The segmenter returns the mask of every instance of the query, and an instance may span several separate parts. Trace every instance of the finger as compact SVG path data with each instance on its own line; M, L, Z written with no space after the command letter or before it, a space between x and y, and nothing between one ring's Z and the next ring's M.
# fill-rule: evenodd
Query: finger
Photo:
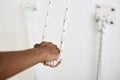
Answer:
M38 43L37 42L34 46L34 48L38 48L40 45L45 43L45 41L41 42L40 44Z
M46 66L50 66L56 64L54 62L56 61L52 61L50 62L45 62L44 65Z
M53 68L56 67L61 64L61 61L63 60L61 60L56 63L58 64L53 65L51 65L49 66Z
M57 61L46 62L42 63L46 66L50 66L52 68L56 67L61 64L62 60L61 58L59 61L55 60Z
M51 43L49 42L43 42L43 44L42 42L40 46L45 46Z
M44 62L43 64L46 66L50 66L50 62Z
M39 44L35 44L34 47L35 48L39 47Z
M45 66L47 66L49 65L45 63L47 62L43 62L44 67Z
M47 42L44 41L40 43L39 46L41 46L47 43Z
M43 42L39 45L41 46L45 46L53 43L50 42Z
M38 43L34 45L34 48L37 48L46 44L48 43L44 41L39 44Z
M54 68L55 67L56 67L61 64L62 59L58 60L60 61L55 60L57 61L51 61L54 62L49 65L49 66Z

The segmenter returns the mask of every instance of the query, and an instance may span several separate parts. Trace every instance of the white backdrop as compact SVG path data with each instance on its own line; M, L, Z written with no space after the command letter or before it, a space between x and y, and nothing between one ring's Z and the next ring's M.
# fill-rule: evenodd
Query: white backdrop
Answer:
M106 28L106 32L104 36L103 55L103 69L102 80L120 80L120 63L119 65L120 55L120 36L119 38L120 30L120 13L120 1L118 0L71 0L71 7L69 15L69 22L67 28L66 37L63 54L63 60L61 65L56 68L52 68L46 67L40 64L36 65L33 67L21 73L10 79L8 80L95 80L96 76L97 59L98 51L97 53L98 47L98 34L96 29L95 14L95 5L101 3L115 6L117 10L116 18L116 22L114 26L110 26ZM28 11L24 10L22 5L22 0L0 0L0 38L1 42L0 43L0 50L9 50L24 49L32 47L36 42L39 43L41 39L41 35L47 7L47 0L37 0L37 11ZM52 11L49 24L49 27L47 31L47 41L51 41L59 45L59 41L61 33L62 22L64 14L64 9L67 1L63 0L53 0Z

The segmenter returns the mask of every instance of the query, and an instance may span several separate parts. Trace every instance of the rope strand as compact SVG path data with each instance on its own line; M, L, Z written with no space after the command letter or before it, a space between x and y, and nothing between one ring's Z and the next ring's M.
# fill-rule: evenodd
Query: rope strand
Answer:
M68 13L70 4L70 0L68 0L67 5L65 9L65 12L63 22L62 31L60 43L60 54L58 59L54 61L50 62L47 62L45 63L51 66L53 66L57 65L57 63L61 60L62 56L61 54L63 49L64 40L65 36L66 28L67 18L68 20L67 16L68 18ZM44 26L42 38L42 41L44 41L46 37L45 34L46 30L48 26L48 23L49 19L48 19L50 14L51 6L52 1L50 0L49 1L49 3L47 12Z
M68 15L70 7L70 0L68 0L67 5L65 9L65 12L63 22L62 31L60 44L60 53L64 52L63 51L63 48L65 36L66 29L68 17ZM63 56L60 54L59 58L61 58Z
M103 31L106 26L106 24L108 21L108 17L106 16L102 16L98 17L98 30L100 34L100 36L99 41L100 39L99 44L99 48L98 61L97 67L96 80L101 80L102 74L102 50L103 46L102 48L103 44L103 35L104 31Z
M46 30L48 26L49 19L51 11L52 0L49 0L48 5L47 13L46 14L44 26L42 34L42 39L41 40L42 42L45 41L46 35Z
M99 41L100 39L99 44L99 51L98 58L98 62L97 67L98 65L97 70L97 71L96 75L97 73L96 80L101 80L102 67L102 47L103 43L102 45L103 39L103 30L102 28L99 32L100 34L100 36Z

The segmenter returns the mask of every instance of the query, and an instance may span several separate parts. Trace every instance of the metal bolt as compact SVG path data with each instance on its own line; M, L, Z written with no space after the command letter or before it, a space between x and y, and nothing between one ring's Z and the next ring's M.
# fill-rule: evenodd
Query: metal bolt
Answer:
M101 8L98 4L96 7L97 8Z
M33 11L36 11L38 9L34 8L33 7Z
M113 9L112 7L111 11L115 11L114 7Z
M97 22L98 22L97 18L96 21Z
M110 21L110 24L114 24L113 21Z

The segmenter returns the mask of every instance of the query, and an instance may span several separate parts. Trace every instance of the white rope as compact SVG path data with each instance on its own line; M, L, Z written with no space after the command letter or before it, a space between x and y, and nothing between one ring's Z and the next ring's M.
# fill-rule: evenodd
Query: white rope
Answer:
M60 52L59 61L62 57L62 54L61 54L63 50L64 41L65 37L66 28L68 19L68 15L70 7L70 0L68 0L67 5L65 9L65 12L63 21L62 32L60 44Z
M46 30L48 26L49 19L51 11L52 0L48 0L49 2L48 3L48 7L46 15L45 20L44 26L42 34L42 39L41 40L42 42L45 41L46 35Z
M103 44L103 38L104 28L106 27L106 23L108 23L108 17L106 16L99 16L97 20L98 22L98 30L100 34L99 41L100 39L99 44L99 48L98 61L97 67L96 80L101 80L102 70L102 50L103 46L102 48Z
M70 0L68 0L67 5L65 9L64 19L63 20L62 31L60 43L60 53L59 58L55 61L50 62L46 62L47 65L54 66L62 59L62 54L61 54L63 50L63 46L65 37L66 28L68 16L69 8L70 4ZM42 41L44 41L46 36L45 37L46 34L45 33L48 26L48 24L47 24L49 20L50 11L51 9L51 5L52 1L50 0L49 1L49 3L47 12L45 22L44 29L43 30Z

